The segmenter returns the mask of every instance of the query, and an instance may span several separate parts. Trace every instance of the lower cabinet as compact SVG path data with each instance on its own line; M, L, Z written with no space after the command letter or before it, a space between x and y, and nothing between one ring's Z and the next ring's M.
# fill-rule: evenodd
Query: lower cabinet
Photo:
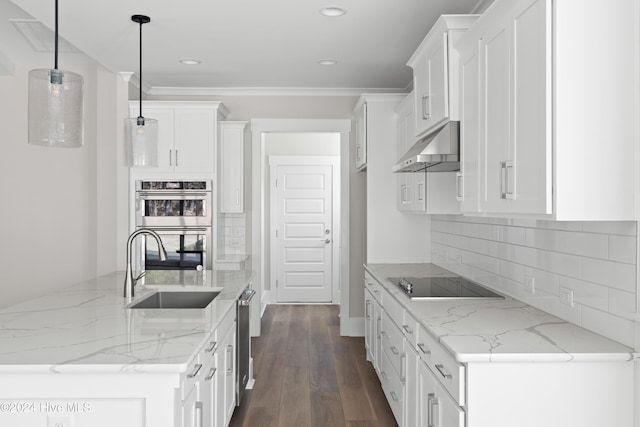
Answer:
M222 321L217 329L213 332L203 348L188 368L181 389L181 427L227 427L235 410L236 396L236 368L235 364L236 338L236 313L233 309Z
M368 359L374 363L383 390L399 427L563 427L567 426L594 427L606 426L633 427L634 364L627 361L587 361L579 362L553 361L539 362L524 360L517 362L460 362L393 296L375 279L367 273L365 277L365 299L369 311L365 337ZM371 317L382 319L378 335L374 333ZM598 393L602 390L614 390L606 393Z

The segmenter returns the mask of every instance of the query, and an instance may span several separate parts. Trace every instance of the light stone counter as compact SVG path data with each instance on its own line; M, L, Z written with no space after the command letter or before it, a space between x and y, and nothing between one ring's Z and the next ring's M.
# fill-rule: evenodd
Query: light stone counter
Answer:
M5 309L0 310L0 373L62 373L85 372L98 373L121 372L147 372L164 373L184 371L197 351L229 310L236 310L236 300L253 277L252 271L149 271L143 286L136 289L136 297L130 302L122 297L124 276L122 272L105 275ZM143 298L160 286L165 289L213 289L221 292L206 309L128 309L125 305Z
M504 300L411 300L395 285L386 279L390 277L458 276L433 264L368 264L364 268L397 300L445 347L462 363L475 362L537 362L630 361L639 356L628 347L506 296Z

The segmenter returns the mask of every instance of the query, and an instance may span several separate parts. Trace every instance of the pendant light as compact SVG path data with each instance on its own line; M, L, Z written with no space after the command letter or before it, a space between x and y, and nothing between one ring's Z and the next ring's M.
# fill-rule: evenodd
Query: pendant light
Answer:
M72 72L58 69L58 0L55 0L55 22L54 69L34 69L29 72L28 95L28 143L33 144L54 147L81 147L83 143L83 76Z
M127 157L127 165L138 167L158 167L158 124L157 120L143 117L142 109L142 25L151 21L148 16L140 15L132 15L131 20L139 24L140 31L139 82L139 113L138 117L125 119L125 138Z

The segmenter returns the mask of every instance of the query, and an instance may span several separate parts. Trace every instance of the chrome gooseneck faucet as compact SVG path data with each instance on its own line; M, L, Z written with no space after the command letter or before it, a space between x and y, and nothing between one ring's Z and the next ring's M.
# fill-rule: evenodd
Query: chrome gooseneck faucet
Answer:
M129 237L127 243L127 251L126 255L127 259L127 263L124 286L124 298L132 298L134 295L134 287L137 281L145 275L144 271L137 277L133 278L133 273L131 256L132 252L131 248L134 240L138 235L145 234L153 236L158 244L160 260L164 262L167 258L167 254L161 239L157 233L150 229L142 228L133 232Z

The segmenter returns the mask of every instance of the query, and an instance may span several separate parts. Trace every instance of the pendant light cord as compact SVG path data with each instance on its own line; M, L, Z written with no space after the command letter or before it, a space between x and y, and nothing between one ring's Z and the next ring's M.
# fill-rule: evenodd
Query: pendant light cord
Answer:
M55 31L54 52L54 69L58 69L58 0L55 0Z
M140 113L139 118L143 118L142 111L142 55L142 26L143 24L142 19L139 24L139 50L140 54L139 57L139 80L140 78L139 87L139 111Z

